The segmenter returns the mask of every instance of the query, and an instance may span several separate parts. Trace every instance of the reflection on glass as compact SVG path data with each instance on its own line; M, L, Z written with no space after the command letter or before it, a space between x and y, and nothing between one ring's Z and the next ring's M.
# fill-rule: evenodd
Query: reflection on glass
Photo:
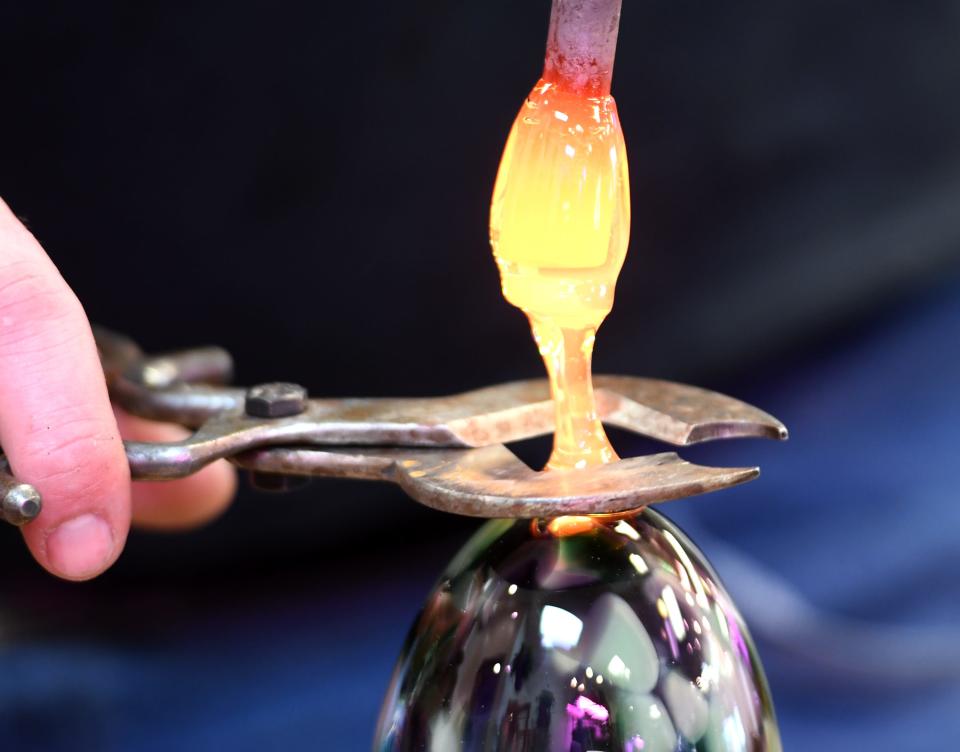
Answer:
M374 748L377 752L483 750L538 752L656 752L780 750L780 743L766 682L748 632L729 597L700 553L676 527L654 511L646 510L635 518L599 523L573 534L556 535L549 526L528 521L492 521L484 525L453 561L430 596L405 645L382 710Z

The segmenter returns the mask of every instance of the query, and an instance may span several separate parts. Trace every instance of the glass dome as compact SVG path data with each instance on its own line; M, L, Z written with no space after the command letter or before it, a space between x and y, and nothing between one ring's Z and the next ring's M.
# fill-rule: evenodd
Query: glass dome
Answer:
M645 510L636 517L613 520L570 516L549 521L494 520L485 524L455 557L427 600L405 644L385 699L374 744L376 752L398 751L649 752L781 749L768 688L753 643L737 610L702 554L679 529L655 511Z

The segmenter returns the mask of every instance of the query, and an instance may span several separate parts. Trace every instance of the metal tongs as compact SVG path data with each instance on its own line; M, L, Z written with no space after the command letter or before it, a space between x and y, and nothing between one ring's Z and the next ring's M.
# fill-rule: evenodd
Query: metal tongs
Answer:
M447 512L487 518L528 518L627 512L651 504L725 488L756 478L759 468L714 468L689 463L672 452L641 456L572 472L537 472L522 462L504 444L553 432L554 412L546 380L519 381L440 398L308 399L305 388L291 383L262 384L248 389L226 386L232 372L232 357L220 347L204 347L161 356L147 356L127 337L101 329L94 330L111 398L129 413L144 418L180 424L196 432L176 443L125 442L133 480L165 480L185 477L222 457L252 472L257 485L283 488L295 476L319 476L392 481L417 502ZM652 379L600 375L594 379L598 409L602 422L680 447L708 440L741 437L788 438L785 426L765 412L730 397L691 386ZM9 522L22 525L40 514L40 494L0 469L0 513Z

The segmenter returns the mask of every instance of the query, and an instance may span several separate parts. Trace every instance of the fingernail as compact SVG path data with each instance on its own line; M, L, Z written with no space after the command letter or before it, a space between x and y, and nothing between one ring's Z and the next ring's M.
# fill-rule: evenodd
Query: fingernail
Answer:
M52 569L61 576L72 579L82 579L97 575L109 566L112 560L114 545L112 530L103 518L94 514L84 514L60 524L47 538L47 558Z

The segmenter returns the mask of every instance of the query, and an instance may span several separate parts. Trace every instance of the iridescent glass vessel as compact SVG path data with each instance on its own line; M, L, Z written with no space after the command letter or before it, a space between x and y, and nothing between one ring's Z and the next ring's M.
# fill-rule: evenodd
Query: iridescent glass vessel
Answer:
M663 516L649 509L634 517L615 520L581 517L542 521L493 520L485 524L452 561L429 597L406 642L381 711L374 746L375 752L454 752L458 750L510 752L653 752L781 749L767 683L746 626L710 565L686 536Z

